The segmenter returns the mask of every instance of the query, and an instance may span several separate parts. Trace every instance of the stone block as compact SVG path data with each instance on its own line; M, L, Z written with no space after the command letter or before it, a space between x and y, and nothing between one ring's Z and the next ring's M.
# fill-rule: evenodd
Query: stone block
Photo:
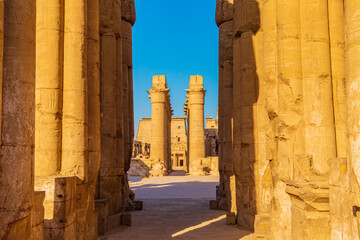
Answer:
M73 224L68 225L64 227L58 228L44 228L44 239L55 240L60 240L77 239L76 225L75 221Z
M257 214L255 217L254 229L256 234L263 235L265 235L269 233L271 229L271 218L269 214Z
M109 231L116 228L121 225L122 217L123 216L119 213L120 214L114 214L116 215L109 216L107 222L108 222L107 227L107 231Z
M121 216L121 225L126 226L131 226L132 224L132 215L129 213L123 213Z
M32 213L32 227L36 227L35 226L44 222L44 208L43 204L45 197L45 191L35 191L34 195L34 199Z
M210 209L215 210L219 209L218 208L218 201L216 200L210 200L209 204L210 202Z
M295 239L311 240L315 239L320 240L330 239L330 224L329 201L329 189L326 181L324 182L291 182L287 182L286 192L290 195L292 204L291 209L292 227L291 225L292 238Z
M109 214L108 210L109 206L109 201L106 199L97 199L99 200L95 200L95 206L96 210L98 213L98 234L100 235L104 235L108 228L107 226L108 222L107 223Z
M143 201L136 201L134 202L135 206L135 210L143 210Z
M30 231L31 223L31 219L30 217L26 217L18 221L16 221L10 224L8 235L7 234L6 240L13 240L26 239L28 238L28 234Z
M236 214L233 212L227 212L226 215L226 225L235 225L236 223Z

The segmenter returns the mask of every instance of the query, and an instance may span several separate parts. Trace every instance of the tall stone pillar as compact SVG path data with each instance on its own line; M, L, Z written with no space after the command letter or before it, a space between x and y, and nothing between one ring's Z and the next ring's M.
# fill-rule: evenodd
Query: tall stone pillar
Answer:
M121 188L117 189L117 148L116 144L117 138L117 83L117 64L119 64L117 57L117 41L116 36L119 35L120 28L117 28L117 21L120 21L120 0L115 1L105 1L100 3L100 50L101 54L100 67L101 76L100 83L101 129L101 164L98 182L98 199L107 199L109 203L108 215L113 216L121 211L117 207L117 194ZM118 18L115 17L118 13Z
M132 28L135 23L136 17L135 5L134 0L121 0L121 13L122 21L121 26L122 48L123 74L123 97L124 127L124 151L125 171L129 170L132 152L132 144L134 136L134 117L133 94L133 74L132 67L133 69L132 48Z
M352 239L360 239L360 186L360 150L360 100L360 33L360 16L358 12L360 8L360 2L355 0L344 0L345 14L345 70L346 82L347 104L347 115L348 151L348 155L350 162L349 167L352 196L351 195L352 200L351 204L353 208L352 229Z
M96 0L88 0L88 27L87 44L88 48L87 59L88 92L88 142L89 150L88 148L89 156L89 182L96 182L98 172L100 167L101 151L100 124L100 43L99 20L99 2Z
M1 44L0 51L1 67L0 65L1 93L1 138L0 177L0 239L7 239L11 240L20 239L26 239L30 236L31 224L31 212L33 205L34 181L34 149L35 133L34 129L35 115L35 0L19 0L17 1L2 1L0 4L0 38Z
M152 106L151 131L151 152L150 156L153 161L158 161L163 164L165 168L163 174L166 174L169 169L168 162L169 164L168 153L168 120L169 102L168 94L170 90L168 90L165 76L160 76L158 75L153 77L152 84L152 89L149 90L151 101Z
M88 172L88 155L87 151L88 147L87 124L87 58L87 0L81 0L79 1L65 1L64 34L64 65L63 88L63 112L62 135L62 158L61 171L63 175L71 175L79 177L82 180L87 180Z
M188 106L190 114L189 115L189 131L188 135L189 141L189 158L190 174L196 174L200 170L196 168L201 166L201 158L205 158L205 146L204 123L204 98L206 90L203 87L203 77L198 75L196 76L190 76L189 89L186 90L188 94Z
M35 137L35 156L36 160L35 167L35 172L36 176L48 176L55 175L60 171L61 153L62 98L63 62L64 18L63 14L64 10L64 0L59 0L43 1L37 1L36 34L36 114L35 128L36 132Z
M277 36L277 57L278 89L278 123L276 132L277 142L277 155L271 163L271 170L273 181L274 194L273 196L271 237L283 239L291 239L291 228L287 227L291 224L291 203L290 196L285 192L286 187L285 180L293 179L293 165L296 158L301 158L305 153L305 132L303 114L304 113L303 98L301 50L301 41L299 37L300 29L300 0L291 1L281 0L276 2Z
M89 180L88 189L88 198L89 202L86 214L86 224L83 229L86 229L84 233L80 235L79 239L96 239L98 234L97 224L98 222L97 213L95 213L95 194L101 157L101 139L100 132L101 128L100 101L100 49L99 16L99 1L95 0L88 0L87 11L87 69L88 91L88 104L87 108L88 120L88 182Z
M303 84L304 120L305 126L306 154L311 156L313 170L318 174L325 174L329 173L328 160L337 156L336 149L332 86L330 56L330 50L328 8L328 0L317 1L309 0L302 0L300 6L301 27L300 31L301 35L301 48Z
M232 160L233 154L232 147L232 116L233 112L232 99L233 73L232 67L233 63L233 34L234 36L233 27L233 9L234 0L217 0L216 5L216 12L215 19L219 29L219 96L219 152L220 189L220 198L219 207L223 209L231 210L232 206L231 201L231 189L230 178L233 174L233 164Z
M346 90L345 81L344 46L345 42L344 33L345 29L344 20L344 1L333 1L329 0L328 3L329 31L330 40L331 68L332 73L331 75L332 81L333 95L334 117L336 132L337 158L346 158L347 156L346 115Z

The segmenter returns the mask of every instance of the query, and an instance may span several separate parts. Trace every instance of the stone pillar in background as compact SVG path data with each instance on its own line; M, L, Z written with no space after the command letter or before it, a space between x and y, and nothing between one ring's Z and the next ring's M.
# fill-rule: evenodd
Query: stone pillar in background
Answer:
M232 95L225 95L225 91L228 94L232 87L233 41L233 0L216 0L216 23L219 28L219 102L218 106L219 120L219 155L220 189L220 198L219 207L222 209L231 210L231 194L230 177L233 171L232 154L232 141L229 137L232 133L231 119L232 117L232 105L227 106L231 101ZM224 69L224 63L227 62L227 69Z
M86 33L87 33L87 0L80 0L78 1L65 1L65 5L64 10L65 14L64 19L64 65L63 88L63 113L62 136L62 158L61 171L63 175L71 175L76 176L82 180L87 181L88 173L88 157L87 114L87 41Z
M60 171L61 155L61 138L62 132L61 128L62 118L62 92L63 70L64 18L63 14L64 10L64 0L37 0L36 29L36 98L35 145L35 176L48 176L55 175Z
M347 121L348 145L349 168L352 194L351 199L351 205L353 208L352 229L352 239L360 239L360 184L360 150L359 152L360 144L360 83L360 17L359 12L360 6L360 2L356 0L344 0L345 14L345 70L346 82L347 104Z
M152 89L148 90L151 100L152 107L151 120L151 154L150 156L153 161L158 162L164 165L164 171L159 175L165 175L169 167L168 164L169 161L167 152L168 146L168 129L167 125L168 117L168 108L169 106L168 99L169 101L168 94L170 90L167 87L166 77L158 75L153 77L152 82Z
M204 98L206 90L203 87L203 77L198 75L196 76L190 76L189 89L186 90L188 94L188 106L190 110L189 119L189 131L188 136L189 140L189 167L190 165L189 174L198 174L203 169L198 169L201 165L202 158L205 158L205 147L204 124Z
M1 67L0 77L2 86L1 91L1 139L0 178L0 239L7 239L11 240L20 239L26 239L30 236L31 224L31 212L33 205L34 183L34 152L33 154L35 138L34 134L35 114L35 6L35 0L20 0L16 1L0 1L0 40L2 43L0 49Z
M134 122L133 89L133 74L132 67L133 69L132 48L132 28L135 23L136 18L135 5L134 0L121 0L121 13L122 21L121 26L122 48L123 74L123 99L124 126L123 130L124 142L124 151L125 171L126 173L130 166L131 157L132 153L132 144L134 136Z

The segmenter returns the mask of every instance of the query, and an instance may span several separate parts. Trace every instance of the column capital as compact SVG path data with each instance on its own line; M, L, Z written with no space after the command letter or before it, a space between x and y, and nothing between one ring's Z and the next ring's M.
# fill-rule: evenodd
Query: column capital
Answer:
M234 0L216 0L216 8L215 19L217 26L219 26L223 23L228 21L232 21L233 19L233 13L234 9L233 4L234 6Z
M132 25L134 25L136 20L136 15L135 4L134 0L121 0L121 14L122 20L128 22Z

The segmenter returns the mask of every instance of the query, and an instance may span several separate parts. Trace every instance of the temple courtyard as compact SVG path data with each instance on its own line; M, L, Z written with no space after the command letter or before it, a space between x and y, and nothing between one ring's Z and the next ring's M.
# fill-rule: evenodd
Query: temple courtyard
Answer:
M245 239L249 232L241 230L237 227L225 224L225 212L220 210L209 210L209 200L215 199L215 191L218 180L218 176L167 176L165 177L155 177L142 180L137 177L130 177L130 183L131 189L135 192L137 200L143 201L143 210L132 212L132 227L122 226L110 232L105 236L98 239L101 240L147 240L186 239L197 240L204 239L208 240L215 239L230 240Z

